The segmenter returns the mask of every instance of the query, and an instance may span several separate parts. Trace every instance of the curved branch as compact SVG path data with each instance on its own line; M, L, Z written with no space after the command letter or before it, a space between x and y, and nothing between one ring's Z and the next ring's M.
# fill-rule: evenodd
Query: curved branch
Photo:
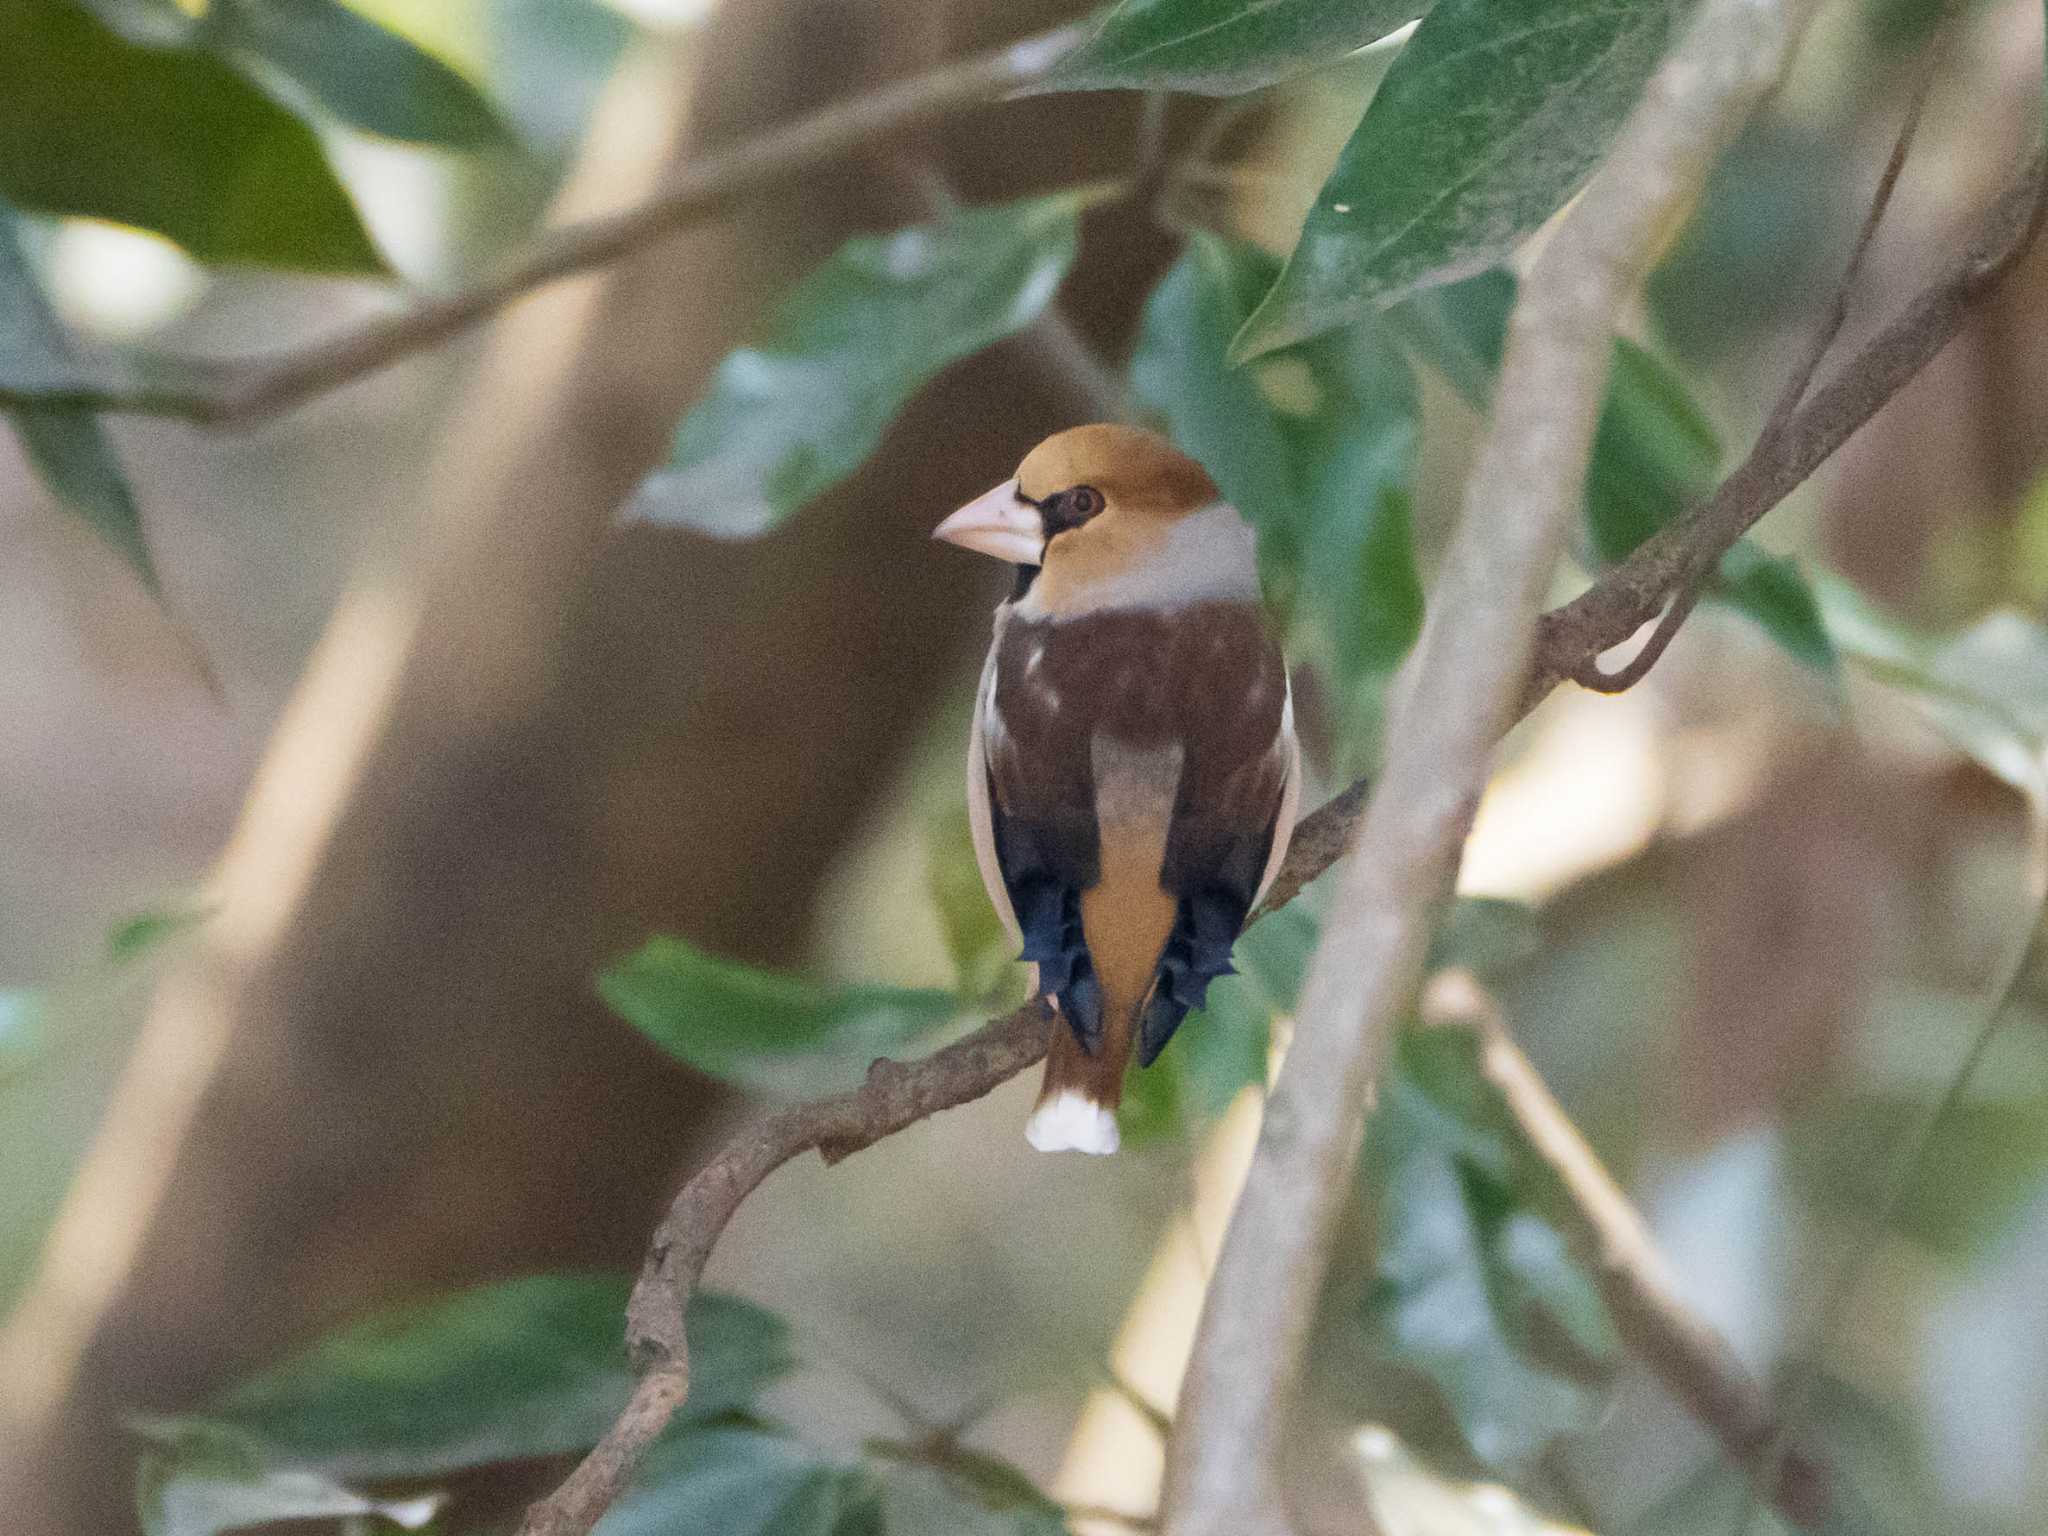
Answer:
M539 287L607 265L726 210L742 197L792 181L824 162L882 143L1035 82L1089 32L1076 22L950 63L810 114L702 159L641 205L549 231L502 273L467 289L431 298L321 341L262 359L227 361L107 362L97 375L89 363L77 388L23 390L0 386L0 409L73 408L180 418L211 427L243 426L285 412L309 399L454 338Z
M934 1114L978 1099L1043 1057L1053 1017L1048 1009L1033 1002L913 1064L877 1060L859 1089L770 1111L733 1139L683 1186L656 1231L628 1306L628 1349L640 1377L627 1407L597 1445L550 1496L528 1508L519 1536L584 1536L621 1493L646 1451L688 1395L689 1367L683 1328L684 1313L714 1247L741 1203L776 1169L814 1148L831 1164Z

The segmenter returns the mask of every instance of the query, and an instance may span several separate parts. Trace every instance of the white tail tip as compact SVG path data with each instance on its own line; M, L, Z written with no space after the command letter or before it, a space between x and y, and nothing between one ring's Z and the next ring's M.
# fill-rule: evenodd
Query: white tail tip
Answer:
M1114 1112L1068 1088L1039 1104L1026 1123L1025 1136L1032 1147L1041 1152L1074 1150L1097 1155L1115 1154L1121 1143Z

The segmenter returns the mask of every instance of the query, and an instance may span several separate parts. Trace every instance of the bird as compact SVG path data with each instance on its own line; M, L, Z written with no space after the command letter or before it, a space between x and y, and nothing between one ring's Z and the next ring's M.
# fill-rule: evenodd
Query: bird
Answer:
M1201 465L1155 432L1115 423L1061 430L1028 453L1013 476L946 517L932 536L1014 566L1013 590L995 611L992 642L980 677L967 756L968 807L978 865L990 900L1055 1018L1039 1097L1025 1128L1038 1150L1115 1153L1120 1141L1116 1115L1130 1058L1150 1067L1216 978L1233 973L1232 946L1283 863L1300 798L1301 766L1288 673L1261 599L1254 532Z

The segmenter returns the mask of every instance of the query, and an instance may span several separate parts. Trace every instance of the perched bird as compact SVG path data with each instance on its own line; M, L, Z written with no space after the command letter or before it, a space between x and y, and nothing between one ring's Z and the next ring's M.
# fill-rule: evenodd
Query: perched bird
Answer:
M1116 1114L1129 1057L1149 1066L1216 977L1232 972L1231 947L1283 860L1297 808L1301 773L1286 669L1261 607L1253 533L1200 466L1154 433L1098 424L1060 432L1030 452L1014 477L950 515L933 535L1016 566L1015 590L995 611L994 638L981 678L968 757L968 796L977 857L990 898L1059 1018L1027 1137L1040 1150L1116 1151Z

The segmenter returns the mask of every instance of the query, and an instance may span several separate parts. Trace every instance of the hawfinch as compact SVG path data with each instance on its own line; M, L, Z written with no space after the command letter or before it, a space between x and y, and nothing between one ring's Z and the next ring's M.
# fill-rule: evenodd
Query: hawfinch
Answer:
M995 611L993 642L981 677L968 756L969 811L979 865L990 899L1058 1017L1039 1100L1025 1132L1036 1149L1113 1153L1119 1141L1115 1114L1129 1057L1149 1066L1216 977L1232 972L1231 946L1282 863L1298 805L1300 769L1287 674L1260 602L1253 533L1200 466L1153 433L1101 424L1062 431L1030 452L1014 477L947 517L933 536L1015 565L1015 590Z

